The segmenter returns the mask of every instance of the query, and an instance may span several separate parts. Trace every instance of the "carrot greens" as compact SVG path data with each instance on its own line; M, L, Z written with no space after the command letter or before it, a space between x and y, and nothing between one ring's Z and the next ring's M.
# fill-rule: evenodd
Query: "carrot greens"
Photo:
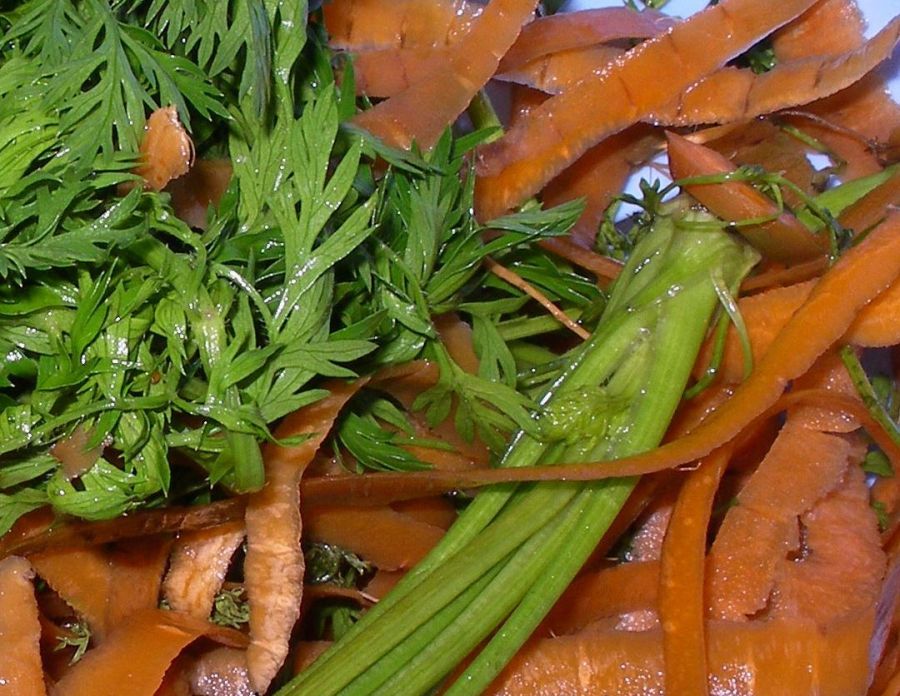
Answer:
M96 520L148 506L183 504L258 489L265 483L261 444L274 439L270 427L284 416L324 397L323 379L349 377L425 356L441 364L441 380L418 404L433 424L444 419L449 398L460 399L457 421L463 433L480 435L498 450L515 427L529 427L532 400L515 389L515 369L505 340L485 321L532 314L520 290L496 282L483 292L481 262L487 255L532 269L535 281L560 291L570 270L546 255L526 250L536 239L565 233L580 213L577 202L544 212L535 205L492 222L499 235L487 242L471 215L473 180L464 159L489 131L454 138L448 133L427 156L391 151L344 123L358 111L351 79L337 86L330 52L304 3L250 0L229 3L30 0L5 6L0 21L0 280L0 457L0 534L28 511L50 504L59 513ZM205 228L192 228L176 216L169 194L144 190L134 172L147 111L172 104L192 132L197 157L227 158L233 174L222 200L207 209ZM483 373L469 375L449 356L431 317L454 310L476 319ZM359 412L341 422L342 441L381 444L368 465L408 465L382 427L387 410ZM81 466L59 461L49 449L77 431L88 434ZM585 279L581 293L567 292L565 306L576 311L597 297ZM386 177L376 175L375 156L393 164Z

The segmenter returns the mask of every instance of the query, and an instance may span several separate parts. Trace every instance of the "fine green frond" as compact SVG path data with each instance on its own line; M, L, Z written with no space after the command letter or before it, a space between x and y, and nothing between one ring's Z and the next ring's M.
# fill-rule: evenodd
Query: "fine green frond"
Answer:
M40 71L34 76L42 85L41 103L46 111L58 116L60 128L67 134L67 158L89 168L97 154L108 160L118 151L136 152L147 112L160 106L175 105L184 123L190 124L192 111L205 119L228 116L220 94L203 71L192 60L170 53L150 31L124 21L117 8L105 0L30 0L5 17L10 28L2 37L4 45L17 46L24 58L40 59Z

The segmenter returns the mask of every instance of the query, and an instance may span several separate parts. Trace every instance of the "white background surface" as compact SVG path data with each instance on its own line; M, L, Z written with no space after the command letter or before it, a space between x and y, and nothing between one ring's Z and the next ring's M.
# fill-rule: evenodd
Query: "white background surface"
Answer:
M900 0L856 0L868 22L867 36L871 36L879 30L894 16L900 14ZM662 10L668 14L685 17L703 8L708 4L708 0L670 0ZM890 75L890 87L896 101L900 101L900 50L895 50L894 57L890 64L881 67ZM566 7L572 9L581 7L622 6L622 0L571 0Z

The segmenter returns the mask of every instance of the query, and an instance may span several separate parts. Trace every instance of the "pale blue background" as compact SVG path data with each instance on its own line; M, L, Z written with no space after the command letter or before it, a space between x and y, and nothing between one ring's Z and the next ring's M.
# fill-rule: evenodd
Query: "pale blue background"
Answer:
M867 36L871 36L879 30L894 16L900 13L900 0L856 0L868 22ZM708 5L707 0L671 0L663 9L668 14L685 17ZM900 101L900 50L896 50L891 64L882 67L890 76L890 87L895 99ZM566 8L574 9L579 7L622 6L621 0L570 0Z

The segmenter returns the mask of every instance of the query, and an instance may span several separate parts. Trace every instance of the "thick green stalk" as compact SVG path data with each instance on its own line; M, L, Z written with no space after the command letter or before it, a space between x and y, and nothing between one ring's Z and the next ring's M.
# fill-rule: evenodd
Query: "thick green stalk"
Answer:
M583 562L618 511L634 483L630 479L589 484L547 484L495 487L481 493L439 544L397 589L363 618L350 634L311 668L282 690L281 695L338 693L349 686L352 693L421 693L448 672L509 613L510 619L460 683L462 691L472 694L486 684L534 627ZM617 283L599 328L541 401L542 440L518 433L500 465L512 466L618 457L651 448L659 442L679 401L716 300L711 272L735 283L753 264L752 254L719 230L708 228L708 219L696 229L677 230L674 219L663 216L638 248ZM486 583L480 593L471 593L472 583Z
M605 486L592 485L585 488L577 501L582 511L578 521L578 534L572 535L563 553L555 554L552 573L547 573L518 606L495 636L447 693L456 695L481 693L530 635L574 577L612 522L638 479L628 478L604 482ZM675 386L685 384L705 333L706 324L716 302L715 291L708 282L683 289L665 308L655 329L653 356L646 363L649 372L641 390L648 394L669 395L670 399L635 399L628 420L633 424L628 434L612 443L608 456L624 456L648 449L661 440L675 406L671 401Z

